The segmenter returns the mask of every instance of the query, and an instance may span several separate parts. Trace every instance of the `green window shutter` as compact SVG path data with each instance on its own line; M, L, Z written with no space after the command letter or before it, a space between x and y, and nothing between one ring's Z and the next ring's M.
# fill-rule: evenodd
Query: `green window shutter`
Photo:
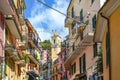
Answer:
M79 64L80 68L79 66L80 72L81 73L82 73L81 69L82 71L81 67L82 69L81 64L81 56L79 59Z
M83 8L80 12L80 22L83 22Z
M5 35L6 41L8 38L8 31L6 27L5 29Z
M91 0L91 4L93 4L94 0Z
M110 59L110 46L109 41L110 43L109 39L109 35L107 31L106 36L106 65L109 65Z
M81 40L83 40L83 32L81 32L80 37Z
M71 16L73 19L74 15L74 7L72 7Z
M84 53L83 58L83 72L87 71L86 70L86 55Z
M92 19L92 24L94 30L96 26L96 15L94 15Z
M76 63L74 63L74 73L76 73Z
M93 52L94 55L92 56L96 57L97 55L97 44L96 42L93 46L94 54Z

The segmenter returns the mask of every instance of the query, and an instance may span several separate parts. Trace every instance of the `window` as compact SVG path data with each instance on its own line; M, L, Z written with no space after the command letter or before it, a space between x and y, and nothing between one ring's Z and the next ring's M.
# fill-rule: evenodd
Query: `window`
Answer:
M72 46L72 51L76 50L75 49L75 42Z
M91 0L91 4L93 4L94 0Z
M80 37L81 40L83 40L83 32L81 32Z
M83 72L87 71L86 70L86 57L84 53L83 58Z
M72 27L71 25L72 29L74 29L75 25L75 23L72 23Z
M5 35L6 41L8 38L8 31L6 27L5 29Z
M83 56L79 58L80 71L80 73L84 73L86 70L86 58L85 53Z
M72 66L72 76L75 72L76 74L76 64L75 62Z
M71 16L73 19L74 15L74 7L72 7Z
M62 61L62 54L60 56Z
M95 55L92 56L96 57L97 55L97 43L94 43L93 46L93 50L94 50L93 54Z
M55 38L54 40L54 45L55 43Z
M96 25L96 15L94 15L92 19L92 23L93 31L95 29Z
M109 65L110 57L110 46L109 41L110 43L109 39L109 35L107 31L106 36L106 65Z
M63 68L62 69L62 65L61 63L60 70L61 72Z
M83 22L83 8L80 12L80 22Z
M81 2L81 0L78 1Z

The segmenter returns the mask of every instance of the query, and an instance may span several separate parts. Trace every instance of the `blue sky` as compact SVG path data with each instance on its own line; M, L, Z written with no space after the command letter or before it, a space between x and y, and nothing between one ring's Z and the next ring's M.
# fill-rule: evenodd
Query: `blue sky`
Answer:
M64 37L68 34L68 30L64 27L64 24L65 16L60 14L57 12L45 6L38 2L36 1L38 0L25 0L26 6L25 13L24 11L25 18L29 19L29 20L33 26L39 34L40 38L41 36L42 41L48 39L46 40L51 39L51 37L53 33L54 31L55 33L55 31L59 33L62 39L62 40L66 38ZM67 8L69 4L70 0L41 0L46 3L52 7L55 8L64 13L66 13Z

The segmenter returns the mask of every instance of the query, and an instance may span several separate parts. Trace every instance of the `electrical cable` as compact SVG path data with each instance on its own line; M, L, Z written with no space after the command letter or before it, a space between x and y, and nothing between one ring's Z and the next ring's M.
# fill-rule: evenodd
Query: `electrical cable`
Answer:
M40 0L36 0L39 2L51 9L65 16L67 16L67 15L60 11L52 7L45 3Z

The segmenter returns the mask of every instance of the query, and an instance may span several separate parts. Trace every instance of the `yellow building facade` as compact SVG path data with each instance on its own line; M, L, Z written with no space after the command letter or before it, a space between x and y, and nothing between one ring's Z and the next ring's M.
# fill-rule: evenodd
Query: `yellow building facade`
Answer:
M58 57L58 55L57 55L61 50L61 42L60 37L56 31L52 37L52 41L51 44L52 42L51 47L52 47L51 49L51 53L52 57L51 55L53 61L57 59Z
M98 16L96 29L94 39L95 42L101 42L102 44L102 48L103 52L102 50L103 58L103 76L104 80L120 80L120 75L119 77L120 71L120 60L119 62L120 56L119 52L120 50L120 42L119 44L120 38L120 26L119 28L120 24L120 1L118 0L107 0L106 2L99 12Z

